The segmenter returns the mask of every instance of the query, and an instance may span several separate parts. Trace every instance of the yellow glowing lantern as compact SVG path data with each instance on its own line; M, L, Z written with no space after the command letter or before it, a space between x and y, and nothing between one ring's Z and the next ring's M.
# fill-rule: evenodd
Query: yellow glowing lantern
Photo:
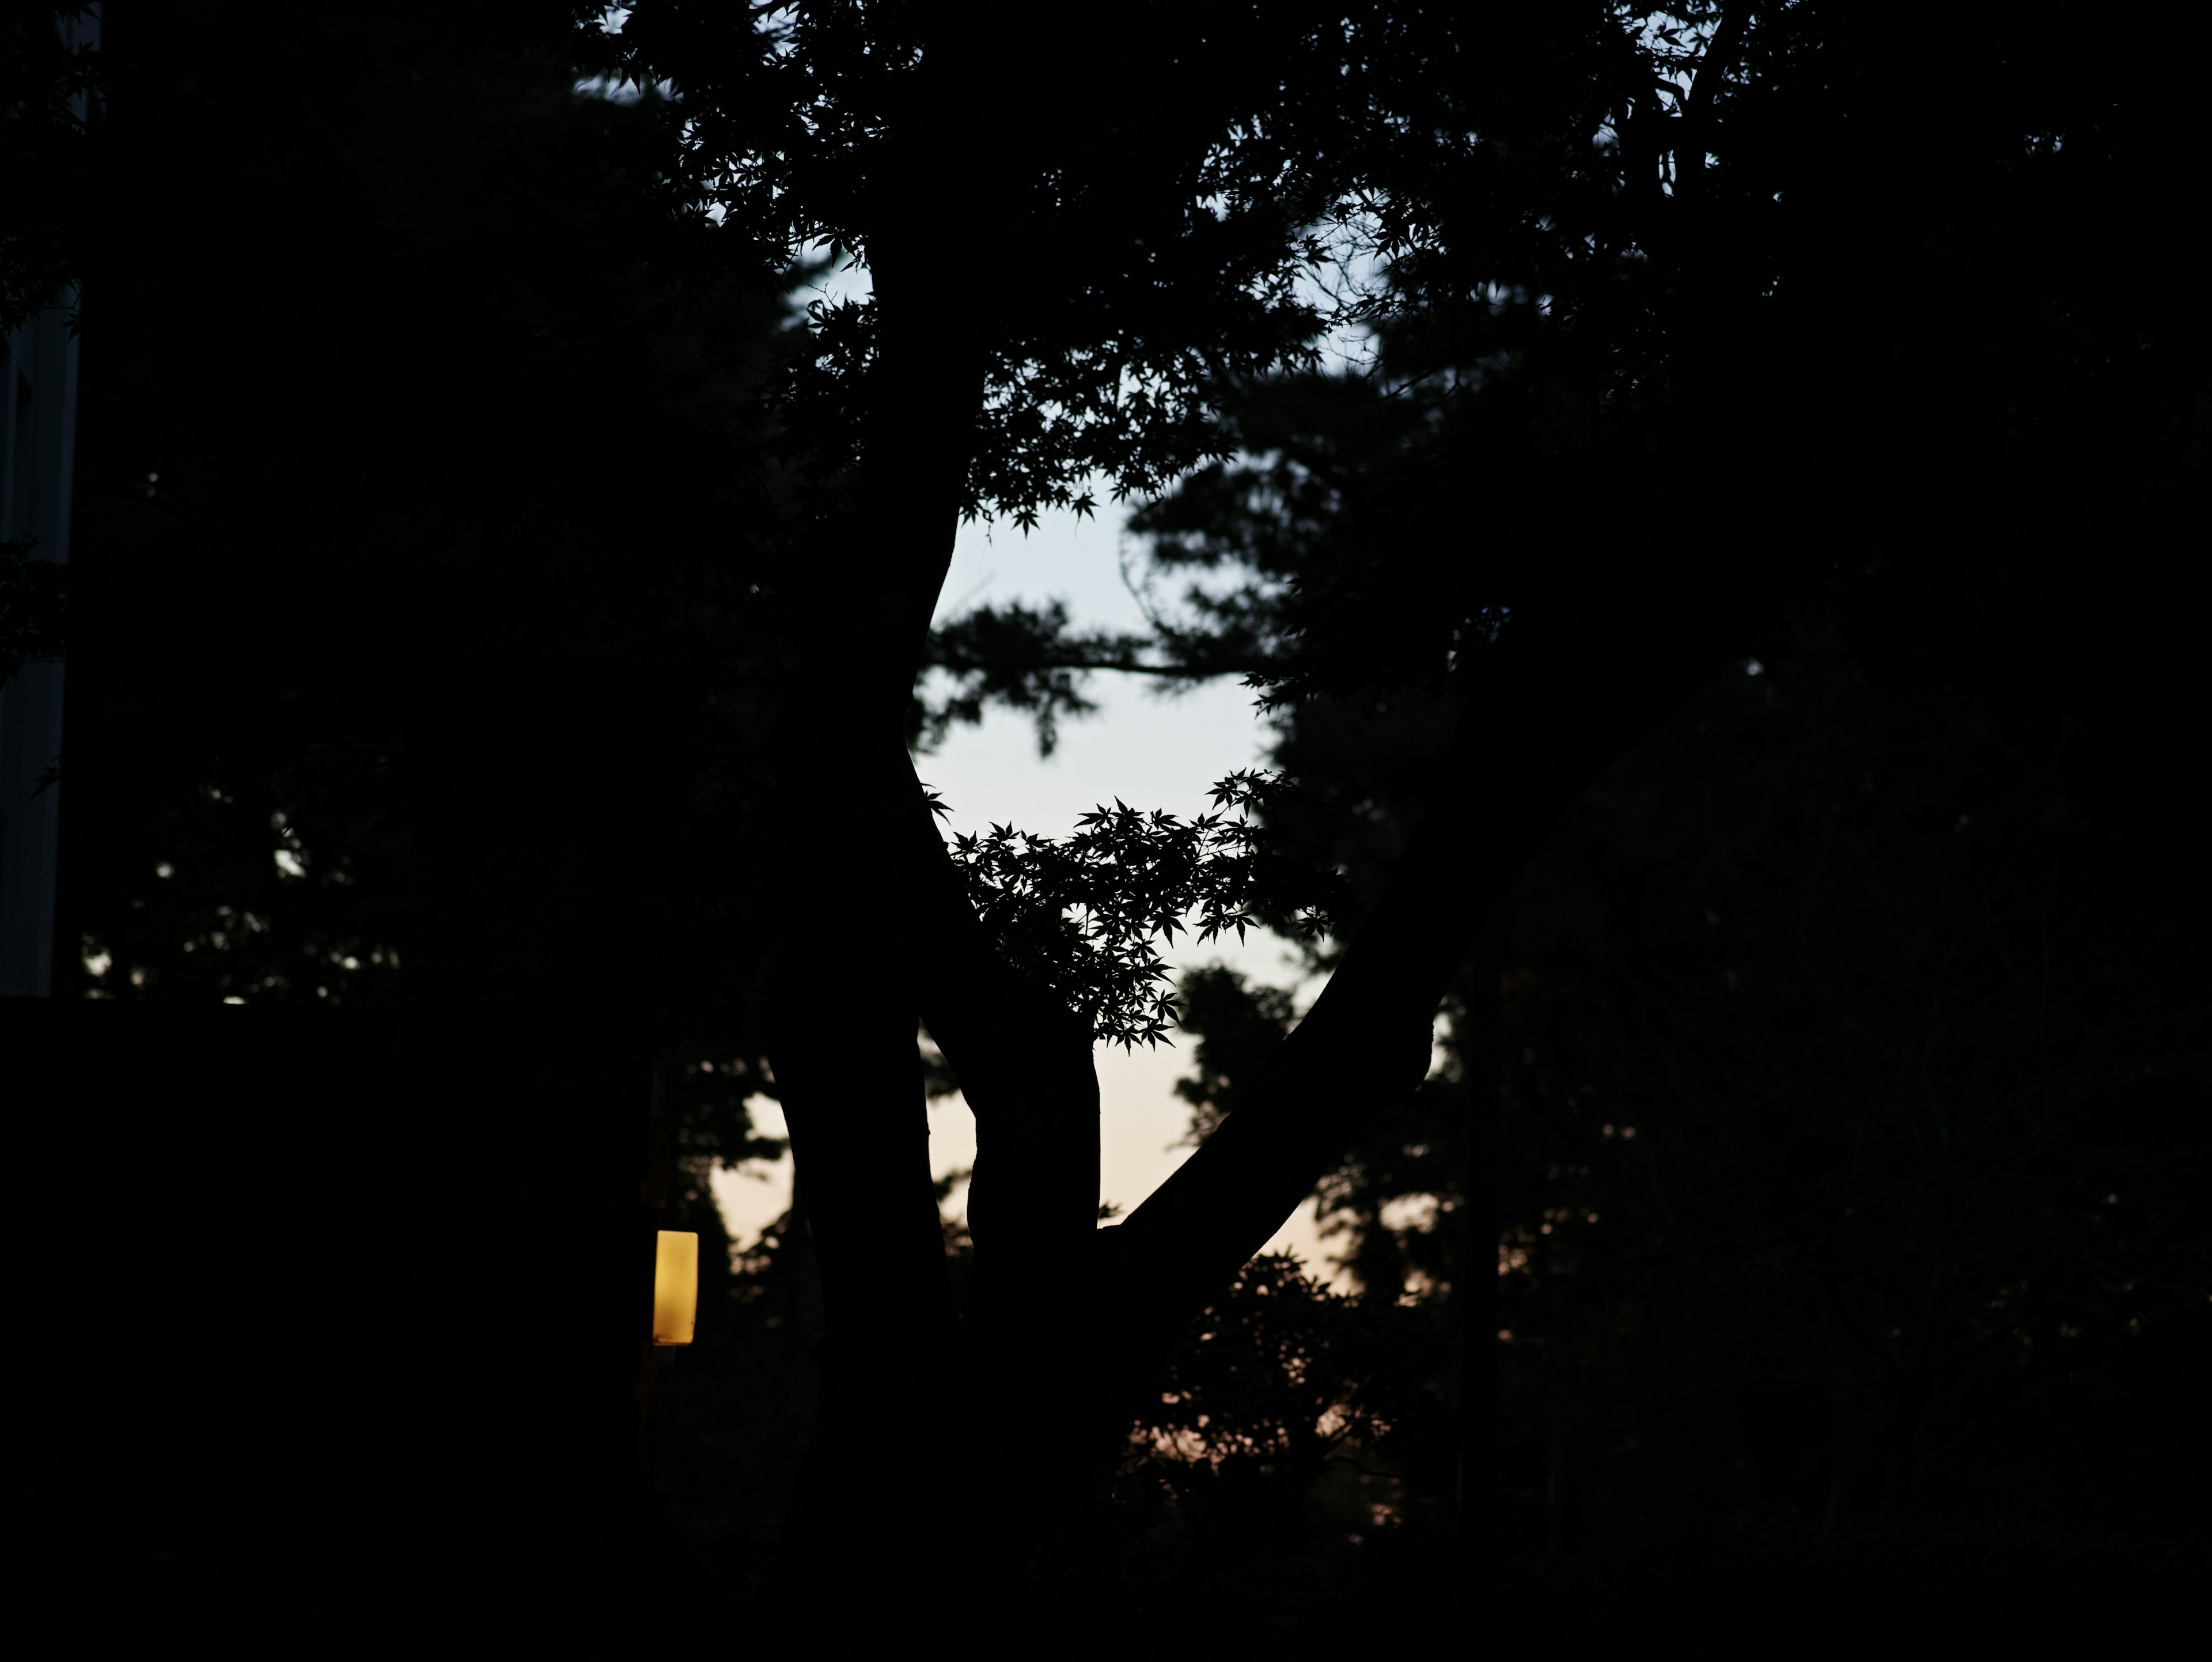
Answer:
M659 1231L658 1234L653 1308L653 1345L679 1346L693 1342L698 1291L698 1234L691 1232Z

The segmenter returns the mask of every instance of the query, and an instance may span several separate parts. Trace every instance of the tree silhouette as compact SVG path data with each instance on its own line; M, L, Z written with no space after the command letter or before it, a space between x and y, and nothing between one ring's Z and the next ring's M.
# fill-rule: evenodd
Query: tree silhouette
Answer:
M2161 283L2187 234L2165 169L2189 105L2179 62L2049 5L1915 23L1822 5L1472 17L1455 9L1136 6L1101 22L1011 8L645 4L443 18L331 12L270 48L242 9L220 39L150 21L118 154L167 166L153 221L111 214L108 360L120 387L88 444L83 677L108 676L80 811L112 827L90 868L201 886L176 909L114 880L72 890L65 936L136 991L360 1001L395 981L410 1010L543 1004L681 1061L690 1166L753 1147L742 1103L770 1076L789 1123L801 1203L725 1303L787 1275L776 1320L819 1330L820 1413L781 1538L781 1607L812 1643L883 1642L957 1577L985 1639L1036 1647L1068 1608L1022 1598L1029 1567L1120 1468L1132 1424L1186 1433L1164 1377L1219 1405L1225 1450L1208 1506L1308 1483L1371 1314L1318 1297L1254 1255L1319 1184L1338 1181L1370 1288L1455 1266L1382 1215L1385 1200L1449 1190L1408 1128L1459 1111L1429 1078L1436 1014L1454 995L1461 1068L1494 1008L1466 965L1589 787L1819 601L1843 611L1865 649L1907 662L1965 619L1978 682L2024 697L2062 650L2069 693L2093 688L2124 777L2172 776L2172 736L2142 715L2186 685L2150 551L2202 504L2206 340L2194 307ZM1243 839L1105 809L1081 841L945 843L905 741L999 700L1056 720L1096 664L1187 677L1240 669L1282 709L1295 783ZM1277 1043L1224 983L1196 984L1213 1123L1184 1166L1129 1218L1098 1227L1096 1038L1158 1032L1146 943L1169 926L1310 913L1316 868L1345 875L1321 997ZM1140 498L1161 563L1250 575L1145 643L1075 636L1050 612L930 625L960 518L1091 508L1093 485ZM949 1257L927 1159L924 1024L978 1119L966 1258ZM241 271L264 279L254 354L210 387L176 326L220 313ZM155 43L238 70L275 51L285 124L158 62ZM776 295L825 247L871 288L787 326ZM1698 1170L1732 1198L1756 1140L1731 1097ZM2026 948L2009 913L1967 1001L2015 1036L1997 986ZM1332 321L1374 331L1372 374L1325 374L1317 344ZM1304 285L1366 257L1380 272L1334 309ZM950 705L916 711L916 678L933 661L967 677ZM1914 915L1874 863L1861 922ZM1859 1021L1896 1026L1881 990L1852 987ZM1724 977L1697 1042L1735 1031ZM1900 947L1849 938L1853 971ZM1649 1021L1618 1052L1648 1062Z

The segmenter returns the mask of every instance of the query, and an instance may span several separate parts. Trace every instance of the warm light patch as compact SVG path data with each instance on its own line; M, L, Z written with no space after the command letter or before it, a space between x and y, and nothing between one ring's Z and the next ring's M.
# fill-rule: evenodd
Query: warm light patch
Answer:
M653 1342L657 1346L688 1345L693 1342L698 1290L698 1235L692 1232L658 1231L653 1312Z

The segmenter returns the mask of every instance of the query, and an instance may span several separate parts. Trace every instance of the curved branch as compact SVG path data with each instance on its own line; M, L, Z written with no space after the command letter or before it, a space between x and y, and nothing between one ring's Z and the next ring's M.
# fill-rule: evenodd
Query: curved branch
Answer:
M1474 685L1433 797L1376 909L1354 934L1340 968L1239 1108L1126 1222L1100 1233L1115 1318L1137 1354L1174 1334L1297 1209L1331 1161L1393 1103L1419 1087L1426 1071L1433 1014L1480 925L1495 911L1534 849L1579 794L1683 704L1737 650L1745 610L1686 593L1666 597L1647 590L1576 605L1525 608L1471 672Z

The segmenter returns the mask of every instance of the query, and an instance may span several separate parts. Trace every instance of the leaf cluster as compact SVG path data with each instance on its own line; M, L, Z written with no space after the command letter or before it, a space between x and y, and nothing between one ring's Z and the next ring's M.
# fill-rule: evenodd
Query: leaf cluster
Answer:
M1254 814L1272 798L1293 794L1297 786L1283 776L1253 770L1231 775L1212 789L1217 812L1186 820L1158 810L1146 815L1120 802L1082 816L1073 836L1059 841L999 825L981 836L956 836L951 851L970 901L1007 963L1050 987L1080 1014L1097 1040L1130 1046L1161 1044L1176 1021L1176 1009L1159 946L1193 928L1200 942L1263 926L1310 941L1328 928L1345 894L1337 874L1291 857L1267 838Z
M1258 1255L1182 1335L1154 1393L1133 1417L1114 1486L1123 1507L1165 1502L1204 1544L1234 1556L1279 1550L1328 1511L1333 1489L1366 1495L1334 1523L1358 1533L1375 1528L1376 1499L1392 1513L1413 1499L1407 1471L1449 1461L1455 1325L1441 1310L1336 1294L1307 1275L1291 1254Z
M1175 661L1200 666L1234 660L1271 709L1316 694L1451 696L1461 661L1491 640L1504 608L1527 586L1528 560L1509 518L1516 482L1499 481L1475 520L1470 482L1492 467L1460 405L1426 389L1392 390L1373 379L1314 374L1286 376L1242 389L1226 405L1223 423L1240 454L1199 468L1130 516L1130 532L1146 539L1154 574L1206 573L1208 586L1188 585L1180 620L1155 617L1163 650Z
M1295 1023L1291 995L1285 989L1252 982L1224 965L1193 969L1178 983L1179 1026L1197 1038L1192 1057L1196 1074L1176 1081L1175 1093L1193 1105L1191 1127L1185 1141L1193 1148L1206 1139L1237 1106L1242 1087L1261 1070Z
M1263 1467L1282 1460L1317 1463L1348 1440L1376 1441L1389 1427L1359 1396L1358 1373L1375 1359L1362 1347L1344 1342L1359 1336L1358 1302L1313 1283L1291 1253L1268 1253L1249 1261L1227 1292L1195 1322L1169 1366L1157 1406L1141 1416L1137 1431L1158 1452L1202 1463L1214 1472L1236 1461Z
M1096 668L1143 669L1145 638L1108 631L1073 630L1065 602L1054 600L1039 608L1019 604L978 607L932 629L927 660L929 667L946 673L953 684L937 699L915 698L909 723L908 744L923 752L937 749L955 723L979 724L988 705L1026 714L1034 722L1040 757L1051 757L1056 746L1059 718L1087 716L1098 708L1081 691L1082 674Z
M882 282L896 262L938 261L946 212L988 226L993 243L1019 252L1018 281L981 277L989 298L941 327L975 332L986 385L962 512L1032 526L1045 508L1091 510L1091 478L1110 479L1115 500L1157 491L1189 466L1231 454L1214 416L1224 389L1286 368L1313 365L1326 313L1310 279L1334 257L1316 230L1356 215L1399 151L1454 142L1425 118L1425 79L1459 47L1451 27L1386 5L1146 3L1081 21L1025 9L836 3L732 8L690 0L646 0L605 24L597 6L578 7L580 49L604 83L670 99L685 119L684 190L696 207L777 262L825 251ZM870 441L861 415L881 310L873 295L809 307L816 356L793 366L779 401L786 431L809 477L832 491Z

